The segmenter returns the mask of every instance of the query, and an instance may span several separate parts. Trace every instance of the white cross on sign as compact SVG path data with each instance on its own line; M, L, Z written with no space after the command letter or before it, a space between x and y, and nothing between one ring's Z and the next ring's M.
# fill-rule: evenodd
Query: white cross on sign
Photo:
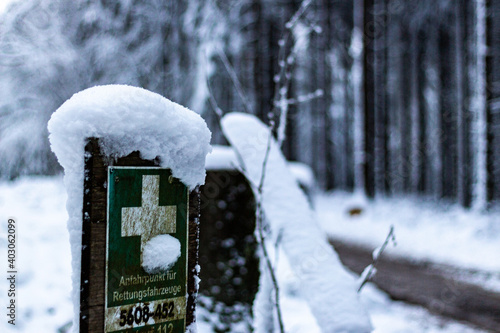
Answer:
M121 237L137 236L141 236L141 255L145 245L151 238L161 234L176 233L176 206L159 206L159 193L160 175L142 175L142 186L141 207L126 207L122 208L121 232Z

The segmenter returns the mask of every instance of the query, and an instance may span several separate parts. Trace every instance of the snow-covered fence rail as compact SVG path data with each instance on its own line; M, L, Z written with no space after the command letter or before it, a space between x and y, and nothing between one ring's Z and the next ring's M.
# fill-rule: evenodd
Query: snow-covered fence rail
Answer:
M338 256L328 244L325 235L317 225L304 193L299 188L287 166L278 144L271 136L270 129L252 115L237 113L232 113L224 116L221 123L225 136L238 153L242 169L251 184L263 213L269 232L267 239L261 238L260 242L270 242L283 248L292 269L308 287L303 295L308 302L312 312L323 332L367 333L373 331L367 314L359 302L354 281L340 263ZM261 317L256 318L256 331L264 331L258 327L268 321L261 316L267 311L259 311L263 306L268 307L265 301L259 303L259 294L254 312Z
M51 145L65 171L65 182L68 195L67 207L69 215L68 227L72 244L73 266L74 332L113 332L133 329L137 332L156 330L180 333L190 329L195 321L194 308L198 287L198 220L199 198L196 188L203 183L205 176L204 160L209 150L210 133L202 119L194 113L158 95L139 88L124 86L105 86L88 89L75 95L58 109L49 123Z
M237 156L230 146L213 146L212 152L207 156L206 163L207 175L205 184L201 189L200 245L201 282L199 294L202 296L198 303L205 309L199 312L199 319L220 330L251 332L255 315L252 308L259 287L259 269L258 246L256 235L256 200L250 184L239 169ZM314 178L311 172L306 166L299 163L287 163L297 181L306 193L311 192L314 186Z

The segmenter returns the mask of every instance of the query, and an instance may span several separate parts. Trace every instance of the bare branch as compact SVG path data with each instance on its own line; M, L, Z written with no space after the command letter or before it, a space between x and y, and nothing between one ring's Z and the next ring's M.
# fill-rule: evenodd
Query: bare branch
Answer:
M302 103L308 102L312 100L323 96L325 92L321 89L316 90L316 91L293 98L284 100L288 105L296 105ZM279 104L283 101L278 101L280 102L274 102L275 106L279 106Z
M245 112L250 113L251 113L248 106L249 104L247 99L243 91L241 84L233 67L230 63L225 53L221 48L217 48L217 52L223 64L233 83L237 92L240 97L242 101L243 107L245 108Z
M209 68L208 64L209 62L208 55L205 49L205 57L206 65L204 66L206 71L206 81L207 87L209 94L209 101L218 119L218 123L220 123L220 121L223 115L223 112L218 105L218 104L214 96L211 86L209 78L208 68Z
M305 13L311 4L313 0L307 0L302 2L301 7L285 25L286 31L283 37L278 42L279 48L278 59L279 73L275 77L276 88L275 88L273 113L275 118L279 118L279 123L277 131L277 137L278 145L281 147L285 137L285 132L287 120L288 109L291 104L287 98L289 88L291 81L291 69L294 65L296 56L293 50L287 53L287 45L292 41L293 29L297 24L299 20ZM320 33L321 29L317 27L312 27L311 30Z
M391 225L390 230L384 242L381 247L377 248L373 253L372 258L373 260L371 264L365 268L362 276L364 275L363 279L357 291L359 293L367 282L371 281L371 279L375 274L376 270L376 266L382 254L386 248L390 241L392 241L395 247L396 243L394 231L394 226Z

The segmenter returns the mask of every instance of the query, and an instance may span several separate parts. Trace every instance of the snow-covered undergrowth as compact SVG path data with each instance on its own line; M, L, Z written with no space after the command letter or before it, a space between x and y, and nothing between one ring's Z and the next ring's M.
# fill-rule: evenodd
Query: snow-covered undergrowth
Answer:
M71 322L73 315L71 296L71 258L68 232L66 227L67 215L65 208L66 196L62 176L54 177L25 177L12 182L0 182L0 258L6 258L6 223L8 217L15 217L19 227L18 282L18 315L15 328L10 326L5 319L0 320L0 332L33 332L58 333L61 327ZM368 311L376 333L466 333L481 332L457 323L445 322L441 319L431 315L424 309L395 302L369 284L363 289L361 300ZM281 287L281 296L284 320L289 333L320 333L319 328L306 302L298 291L305 286L298 283L290 268L285 255L280 255L277 273ZM318 205L317 214L324 217L334 213L332 207L345 207L342 202L348 202L348 195L322 196L317 198ZM7 280L3 278L0 281L0 303L4 302L7 288ZM210 326L199 320L198 333L212 333ZM407 205L412 206L417 210L421 206L420 202L408 200ZM369 208L376 210L378 205L385 206L385 200L379 200ZM0 260L1 271L6 272L6 260ZM401 238L398 247L403 247ZM417 220L416 224L426 222ZM353 233L360 233L359 228ZM380 234L385 237L383 229ZM354 236L344 235L350 239ZM471 225L476 220L470 220ZM442 217L448 216L443 212Z
M388 254L441 264L457 268L457 277L500 291L500 261L498 257L500 250L500 212L481 213L454 205L414 197L388 198L380 198L370 201L362 196L344 192L332 192L334 193L318 195L315 202L322 227L333 237L350 241L375 248L382 244L389 230L390 226L394 224L397 243L397 247L389 246L386 250ZM348 214L351 209L361 209L359 216ZM470 270L470 274L463 273Z

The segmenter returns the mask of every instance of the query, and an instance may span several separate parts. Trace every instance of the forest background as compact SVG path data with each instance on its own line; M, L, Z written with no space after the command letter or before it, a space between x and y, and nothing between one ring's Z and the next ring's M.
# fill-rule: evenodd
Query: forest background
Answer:
M262 0L216 1L62 0L24 0L15 2L0 16L0 178L9 179L28 174L53 174L62 172L48 144L46 125L52 113L73 94L90 86L114 83L138 86L154 91L201 114L213 131L213 144L225 144L218 122L217 112L243 111L258 115L264 121L277 123L277 139L283 139L283 150L289 159L304 162L313 168L320 188L362 191L369 196L412 194L455 202L482 210L500 201L500 1L474 0L352 0L278 1Z

